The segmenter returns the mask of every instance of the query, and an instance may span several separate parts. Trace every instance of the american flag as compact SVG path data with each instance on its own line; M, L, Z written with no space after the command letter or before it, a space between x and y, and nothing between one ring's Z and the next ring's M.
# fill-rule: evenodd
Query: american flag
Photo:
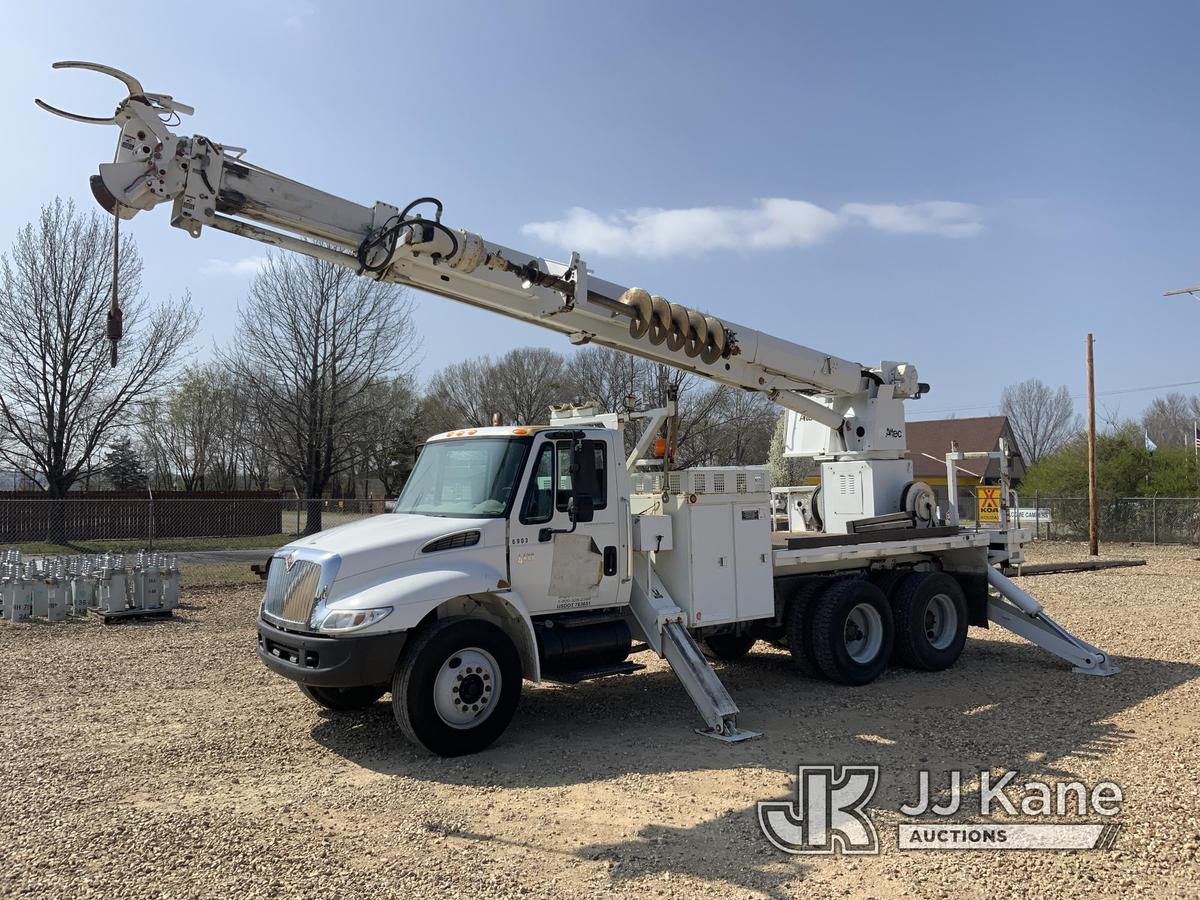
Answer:
M1194 425L1194 444L1195 448L1200 449L1200 425Z

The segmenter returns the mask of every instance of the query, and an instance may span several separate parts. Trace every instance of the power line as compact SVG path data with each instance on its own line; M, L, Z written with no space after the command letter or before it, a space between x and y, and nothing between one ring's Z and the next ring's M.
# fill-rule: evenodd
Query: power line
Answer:
M1097 396L1111 396L1200 385L1200 381L1181 382L1141 387L1112 389L1097 392ZM918 409L918 414L922 415L942 413L997 409L1000 405L998 401L992 403L937 409ZM1086 394L1071 395L1072 400L1086 400Z

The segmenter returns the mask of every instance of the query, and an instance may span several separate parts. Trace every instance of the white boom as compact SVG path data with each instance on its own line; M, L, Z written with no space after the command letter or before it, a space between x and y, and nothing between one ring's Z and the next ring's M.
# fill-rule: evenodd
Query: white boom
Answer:
M204 225L349 267L364 275L407 285L565 334L575 344L595 343L695 373L713 381L761 393L794 413L788 449L796 454L842 459L897 459L904 451L902 402L927 391L910 363L886 362L872 368L684 307L646 292L593 277L577 254L564 264L495 244L466 229L453 229L442 221L442 203L426 196L401 208L380 202L369 208L271 172L242 159L244 151L203 137L175 135L167 126L194 110L167 95L147 93L136 79L111 67L82 62L58 62L54 68L85 68L119 78L130 91L110 118L88 117L68 113L37 100L41 108L76 121L119 126L121 133L114 162L101 164L91 183L95 197L105 209L125 220L165 202L172 203L171 223L198 238ZM798 437L807 421L821 424L824 440ZM416 211L433 209L432 220Z

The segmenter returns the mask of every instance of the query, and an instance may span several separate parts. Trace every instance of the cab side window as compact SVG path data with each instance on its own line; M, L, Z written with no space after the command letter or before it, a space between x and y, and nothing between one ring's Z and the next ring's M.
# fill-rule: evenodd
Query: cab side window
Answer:
M545 443L540 448L532 470L529 483L521 506L520 521L526 524L537 524L549 522L554 514L554 467L555 457L553 444Z
M606 445L605 441L583 441L584 464L592 467L594 474L593 509L600 510L606 508L607 496L607 466ZM571 492L570 470L572 453L570 442L559 442L558 447L558 488L556 502L557 509L564 512L567 508L567 502Z

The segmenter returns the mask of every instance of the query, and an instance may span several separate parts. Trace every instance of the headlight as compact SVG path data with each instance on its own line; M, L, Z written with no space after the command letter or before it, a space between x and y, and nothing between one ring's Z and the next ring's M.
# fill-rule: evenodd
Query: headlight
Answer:
M332 610L327 613L316 630L325 633L342 633L357 630L375 624L393 611L391 607L360 610Z

